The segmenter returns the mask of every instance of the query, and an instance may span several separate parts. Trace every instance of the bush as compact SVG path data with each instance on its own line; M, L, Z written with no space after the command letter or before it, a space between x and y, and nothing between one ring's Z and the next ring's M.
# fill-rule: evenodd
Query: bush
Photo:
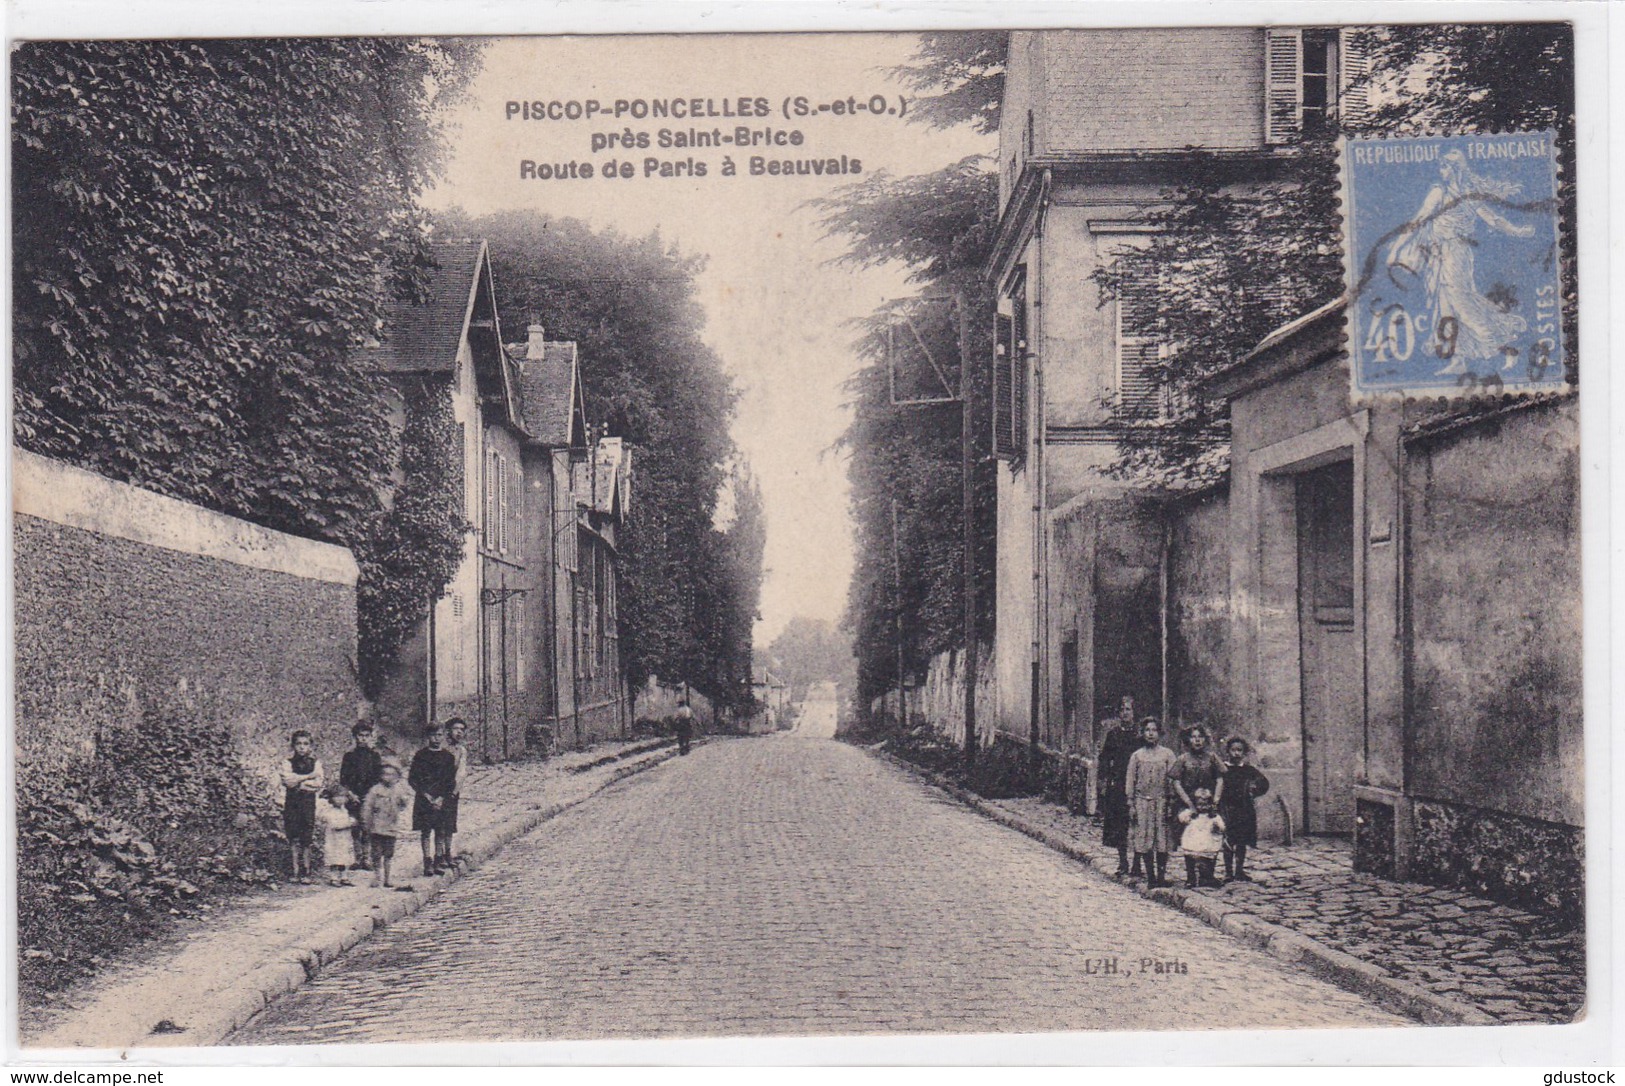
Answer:
M145 708L136 727L106 729L91 754L62 769L19 767L17 785L19 983L25 1001L93 972L108 955L162 932L175 917L193 914L208 898L269 881L283 849L277 813L266 782L241 762L229 732L190 705Z

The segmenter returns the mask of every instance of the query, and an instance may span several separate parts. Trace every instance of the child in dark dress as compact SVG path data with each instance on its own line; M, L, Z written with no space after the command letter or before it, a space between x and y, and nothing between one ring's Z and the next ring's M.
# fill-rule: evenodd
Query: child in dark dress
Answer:
M292 752L281 768L280 782L284 790L283 818L285 835L291 847L292 879L304 885L311 882L310 871L313 837L316 824L316 804L318 793L323 789L323 769L313 752L313 740L310 732L302 729L294 731L290 738Z
M1269 791L1269 780L1261 771L1246 763L1251 750L1247 740L1233 735L1225 743L1226 764L1223 770L1223 795L1218 808L1226 826L1223 853L1227 881L1253 881L1245 870L1247 849L1257 844L1257 828L1256 799Z

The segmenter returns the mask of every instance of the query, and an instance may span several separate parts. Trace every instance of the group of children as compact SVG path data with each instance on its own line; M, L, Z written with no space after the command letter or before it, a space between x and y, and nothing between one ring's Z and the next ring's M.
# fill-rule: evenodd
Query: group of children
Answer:
M376 730L370 722L360 721L352 729L354 747L343 755L338 783L328 788L320 759L315 758L313 737L307 730L296 730L290 738L291 752L281 769L284 830L291 849L292 879L299 884L311 884L315 832L319 824L323 832L322 854L329 871L328 885L351 886L350 870L371 870L374 887L395 887L391 871L397 838L407 831L403 824L407 810L411 811L410 830L420 833L424 876L439 874L454 863L453 836L457 830L459 805L468 763L468 750L462 741L467 725L455 717L444 724L430 724L424 746L414 756L404 779L399 761L376 750Z
M1133 711L1126 707L1123 719L1115 722L1103 741L1099 764L1100 797L1104 842L1119 852L1118 878L1140 878L1143 871L1149 887L1168 887L1167 864L1175 840L1185 858L1187 888L1220 886L1215 867L1222 853L1227 881L1252 881L1246 870L1247 849L1257 844L1256 799L1269 791L1268 777L1247 762L1252 750L1245 739L1234 735L1224 742L1224 762L1210 748L1213 739L1205 726L1196 723L1181 733L1183 750L1179 755L1161 744L1161 721L1149 716L1138 725L1138 747L1131 733Z

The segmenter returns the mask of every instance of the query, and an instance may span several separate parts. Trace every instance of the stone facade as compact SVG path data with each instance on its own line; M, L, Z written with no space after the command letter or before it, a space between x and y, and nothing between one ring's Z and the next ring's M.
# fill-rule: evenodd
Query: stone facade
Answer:
M321 754L336 759L360 704L355 672L355 562L346 549L273 531L13 449L16 743L20 765L45 769L91 753L101 728L130 723L144 707L188 699L230 730L247 762L268 774L286 753L288 733L299 727L313 731Z

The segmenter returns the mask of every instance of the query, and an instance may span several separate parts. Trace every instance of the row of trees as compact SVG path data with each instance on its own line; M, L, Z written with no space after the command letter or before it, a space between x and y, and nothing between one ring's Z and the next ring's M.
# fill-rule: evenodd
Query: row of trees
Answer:
M639 499L626 535L623 638L629 678L678 676L724 698L745 677L760 577L760 499L736 469L728 430L735 394L699 333L702 321L692 282L701 264L660 244L523 214L432 223L419 202L446 152L441 120L479 67L480 46L462 41L396 38L257 41L32 42L13 52L14 435L21 447L269 527L349 546L359 558L363 678L377 674L454 570L464 531L447 449L409 447L397 466L381 378L358 347L379 333L389 305L421 296L431 232L490 237L503 316L516 328L540 317L557 337L581 341L591 413L637 447ZM447 405L419 396L417 434L449 437ZM734 481L736 517L725 531L713 525L718 495ZM396 466L406 469L392 507L383 503Z
M981 278L998 218L998 189L991 159L975 155L928 174L897 177L883 171L814 203L826 232L849 243L844 259L855 266L901 263L922 297L884 305L867 320L857 347L865 362L848 383L854 419L839 441L849 458L857 558L847 604L857 665L856 702L860 708L897 683L899 669L917 676L933 655L964 643L962 412L959 402L910 406L894 404L894 381L918 381L920 358L896 350L917 333L946 370L950 392L957 393L961 354L971 361L969 380L976 591L980 635L990 636L994 611L994 462L990 455L992 424L991 366L983 364L993 350L992 300ZM922 34L914 59L895 73L920 95L911 119L939 128L969 123L984 134L997 131L1007 34L1000 32ZM952 298L964 306L968 342L960 345L957 305L931 299Z
M1126 284L1156 282L1150 334L1162 345L1163 363L1156 375L1173 407L1172 418L1128 426L1115 470L1127 480L1157 488L1202 485L1223 478L1229 462L1226 409L1193 393L1198 379L1243 355L1279 325L1338 296L1343 288L1335 141L1310 139L1268 184L1243 189L1224 182L1226 170L1194 168L1144 213L1150 244L1123 252L1093 277L1105 304L1113 304ZM859 561L848 599L858 661L858 705L896 684L900 643L904 669L917 674L933 654L962 643L960 612L958 417L946 408L899 409L891 403L884 328L911 310L896 306L875 315L860 346L869 362L851 381L856 416L843 441L850 454ZM1360 34L1371 67L1366 91L1374 106L1358 130L1386 135L1554 129L1563 175L1573 178L1575 135L1572 27L1567 23L1409 26L1371 29ZM877 175L820 202L827 231L850 241L847 259L859 264L902 263L924 292L978 283L998 214L992 161L967 160L936 173L904 178ZM897 73L924 97L913 118L938 127L967 123L983 133L998 130L1007 35L978 32L923 35L913 61ZM1564 184L1560 207L1565 337L1570 379L1576 379L1577 284L1574 256L1575 188ZM993 632L991 470L985 459L978 469L976 494L982 637ZM987 456L988 392L984 373L971 392L980 454ZM979 359L991 358L991 338L980 333L972 347Z

